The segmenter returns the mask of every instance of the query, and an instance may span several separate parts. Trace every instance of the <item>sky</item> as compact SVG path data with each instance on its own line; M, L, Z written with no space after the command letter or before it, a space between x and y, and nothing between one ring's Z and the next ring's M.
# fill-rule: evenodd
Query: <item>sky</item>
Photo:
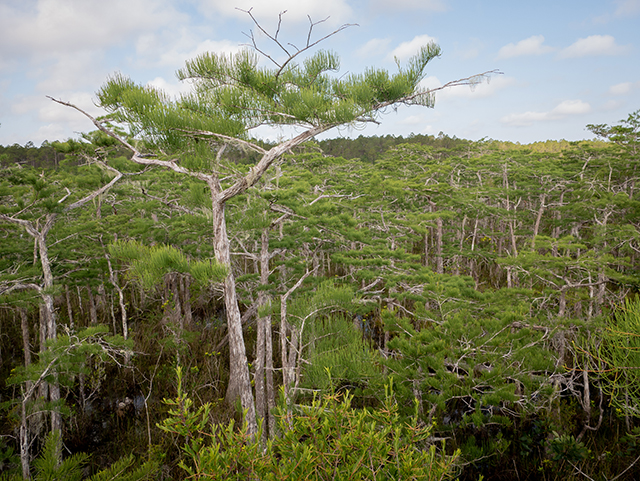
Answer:
M278 37L284 45L304 46L312 21L311 41L319 39L348 24L347 28L321 42L318 47L334 51L341 57L340 75L361 72L369 66L396 71L396 59L403 63L423 45L435 40L443 54L428 65L424 86L434 89L450 81L494 70L501 71L473 89L467 86L438 91L434 109L402 106L384 113L380 124L336 129L323 134L323 138L377 135L444 134L472 140L484 138L524 143L549 140L577 140L593 138L586 124L615 124L640 108L640 0L541 0L524 2L507 0L109 0L0 0L0 145L65 140L94 129L93 125L76 111L50 101L49 96L73 103L95 115L101 114L93 95L110 76L120 72L141 85L151 84L177 96L191 87L178 81L174 73L188 60L206 51L233 52L245 47L252 32L260 49L277 58L283 53L259 31L247 13L248 9L266 31L274 35L281 19ZM260 127L253 135L269 139L284 138L292 133Z

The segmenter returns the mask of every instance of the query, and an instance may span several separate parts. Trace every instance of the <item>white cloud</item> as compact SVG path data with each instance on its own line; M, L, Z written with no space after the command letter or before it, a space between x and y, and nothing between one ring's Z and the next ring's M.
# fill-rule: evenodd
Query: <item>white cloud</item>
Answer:
M614 95L623 95L630 92L632 88L632 83L630 82L624 82L612 86L610 87L609 92Z
M557 119L572 115L576 115L585 114L591 111L591 108L589 104L580 100L567 100L562 102L552 110L549 114L550 118Z
M521 56L540 55L547 53L554 50L554 48L549 46L543 45L544 41L544 36L540 35L536 35L520 41L516 44L510 43L504 46L499 50L497 58L499 59L503 59Z
M549 111L545 112L540 112L530 111L518 114L513 114L505 116L501 119L502 123L512 126L519 127L531 126L535 122L560 120L570 116L587 114L591 111L591 106L587 103L580 100L565 100Z
M14 2L0 6L0 54L9 57L21 57L26 53L36 56L44 57L57 52L70 52L124 44L130 38L162 26L175 25L181 17L168 0L113 0L106 2L79 0L29 0L22 2Z
M381 52L387 51L389 47L390 42L390 38L375 38L370 40L357 50L357 53L362 57L371 57L375 56L379 57Z
M624 82L614 85L609 88L609 93L613 95L624 95L629 93L633 90L640 88L640 82Z
M158 65L169 66L173 68L178 68L184 65L185 60L191 59L203 53L208 52L225 53L227 54L239 52L243 47L237 43L228 40L214 41L208 39L197 43L191 39L185 39L169 49L159 50L156 52Z
M38 73L37 78L41 79L37 85L37 90L47 94L53 94L66 91L72 88L95 88L102 83L108 73L103 62L104 56L102 52L97 52L90 50L83 50L67 54L56 54L51 56L51 63L47 63Z
M406 60L412 56L417 54L420 48L432 42L437 43L437 39L428 35L420 35L415 37L410 41L402 43L390 53L391 58L397 58L401 61Z
M37 119L40 126L35 132L30 132L28 140L38 144L45 140L53 140L66 138L74 132L84 132L96 129L90 120L74 109L61 105L42 95L31 95L18 98L11 106L11 112L14 117L19 119L32 118ZM68 92L55 97L76 105L95 117L105 113L95 105L90 92Z
M607 35L593 35L588 37L579 39L574 43L560 52L560 58L573 58L589 56L606 56L619 55L625 53L628 49L628 47L617 45L613 36Z
M161 77L157 77L152 80L145 85L152 86L163 91L173 98L178 98L182 94L188 93L191 89L189 82L179 82L171 83Z
M71 123L84 118L79 112L72 108L61 105L43 95L41 96L31 96L23 97L13 104L12 109L13 113L20 115L36 112L39 120L46 122L62 122ZM95 106L93 99L92 94L87 92L74 92L55 96L60 100L68 102L84 110L93 116L104 114L102 110Z

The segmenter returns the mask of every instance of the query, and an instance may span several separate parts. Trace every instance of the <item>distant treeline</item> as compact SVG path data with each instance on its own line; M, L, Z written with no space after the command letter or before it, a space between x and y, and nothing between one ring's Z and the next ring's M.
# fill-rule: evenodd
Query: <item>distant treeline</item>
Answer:
M358 158L362 161L367 162L372 162L389 149L398 145L407 143L418 144L433 147L437 149L444 149L457 150L470 146L473 142L468 140L451 137L441 132L438 136L418 134L412 134L407 137L390 135L382 136L374 136L366 137L362 135L354 139L348 138L338 138L322 140L317 142L324 154L336 157L342 157L348 160Z
M37 147L30 141L23 146L16 143L9 146L4 146L0 145L0 166L5 167L16 164L40 168L44 168L57 167L60 160L65 159L65 154L58 152L50 142L44 141L40 147Z
M365 162L372 162L384 152L393 147L405 143L411 143L431 146L437 149L454 149L467 147L474 142L455 137L451 137L441 132L438 136L417 134L412 134L407 137L390 135L382 136L360 136L354 139L348 138L339 138L316 141L319 147L325 155L350 159L358 158ZM0 166L4 167L16 164L40 168L57 167L59 162L66 156L56 148L57 142L50 142L45 140L38 148L30 141L23 146L16 143L9 146L0 146ZM255 155L247 157L247 152L237 151L238 160L242 163L250 162ZM234 152L226 152L226 158L234 158ZM261 142L262 146L267 148L271 145L267 142Z
M452 137L441 132L437 135L411 134L407 137L390 135L380 136L360 136L354 139L342 137L322 140L314 142L324 155L343 158L348 160L358 159L364 162L372 163L386 151L401 144L417 144L431 147L447 156L483 143L494 149L501 150L522 148L536 152L559 152L577 142L548 140L525 145L519 143L491 140L474 141ZM4 167L16 164L40 168L55 168L65 156L64 148L59 148L72 140L62 144L56 141L50 142L45 140L38 148L30 141L23 146L16 143L10 146L0 146L0 166ZM258 161L258 153L248 152L240 148L228 146L224 157L242 164L252 164ZM274 144L260 140L259 145L268 149ZM588 141L589 144L604 144L597 141ZM128 153L124 151L120 154L127 156Z

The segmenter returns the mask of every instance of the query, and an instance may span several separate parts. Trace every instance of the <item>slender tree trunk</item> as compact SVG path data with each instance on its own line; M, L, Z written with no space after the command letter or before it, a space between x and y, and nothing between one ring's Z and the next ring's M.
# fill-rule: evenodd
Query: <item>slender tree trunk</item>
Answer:
M518 255L516 239L515 234L515 220L511 220L510 219L509 224L511 243L511 250L512 250L511 254L513 257L517 257Z
M275 420L272 410L275 406L275 395L273 381L273 353L271 327L271 315L258 317L257 341L257 350L255 364L256 411L258 419L263 419L263 429L262 436L264 441L275 434ZM261 248L259 261L260 277L260 284L263 288L267 286L269 274L269 237L268 228L264 228L261 237ZM258 309L270 303L270 296L262 289L258 296Z
M265 324L265 363L266 391L267 411L269 435L270 439L274 437L276 433L276 421L274 411L276 406L275 399L274 375L273 354L272 324L271 316L267 316Z
M170 287L173 300L173 310L171 316L173 322L179 327L180 331L179 335L182 339L182 332L184 329L184 317L182 314L182 307L180 291L180 274L176 273L172 273L170 276Z
M45 317L46 327L46 340L54 340L57 336L57 329L53 295L51 292L53 288L53 277L50 263L48 255L48 248L46 244L46 236L55 222L56 214L47 215L47 220L45 226L36 238L43 272L44 286L42 293L43 305L43 312ZM54 374L54 381L49 384L49 400L53 403L60 401L60 391L57 374ZM51 431L61 431L62 427L62 418L58 408L54 408L51 412ZM61 462L61 441L56 448L56 458Z
M558 315L559 317L563 317L565 316L566 308L566 294L567 288L566 290L564 287L560 289L559 306L559 310Z
M535 250L535 239L539 232L540 225L541 221L545 208L546 193L540 194L540 203L535 222L532 237L532 250Z
M69 320L69 328L73 331L75 327L74 324L73 313L71 301L70 292L68 284L65 284L65 295L66 301Z
M118 294L118 298L121 316L122 324L122 331L123 337L126 341L128 338L128 319L124 295L124 293L122 289L119 285L117 273L113 270L109 255L105 251L105 255L109 272L110 281Z
M47 316L45 312L45 308L43 304L40 304L39 309L39 352L41 353L46 350L47 334ZM44 399L48 399L49 394L48 385L46 382L41 382L38 388L39 393L38 396Z
M223 288L227 319L230 353L230 379L226 395L227 402L232 402L240 396L242 408L246 413L245 417L248 427L248 432L253 436L257 431L257 425L254 401L251 385L243 333L234 277L231 264L230 249L230 243L227 232L225 215L224 202L219 199L221 188L217 177L213 176L207 179L212 196L212 210L214 237L214 248L216 260L228 269L228 274L224 281Z
M21 386L22 398L20 409L21 416L20 421L19 435L20 455L23 477L28 480L30 467L29 442L29 429L27 417L26 406L28 399L25 398L27 392L31 391L31 382L27 381L24 386ZM31 350L27 310L19 307L18 311L20 316L24 355L24 364L27 369L31 363Z
M602 305L604 304L604 300L606 291L606 278L603 265L601 266L598 272L598 284L596 292L596 315L600 315L602 312Z
M436 223L437 221L436 238L436 251L437 255L436 260L436 272L440 274L444 273L443 245L443 221L441 217L438 217Z
M20 453L21 466L22 470L22 475L25 480L30 479L30 475L29 430L27 420L27 413L26 406L27 400L25 391L29 390L21 387L22 394L21 411L21 422L19 431Z
M90 318L90 325L97 325L98 321L97 316L97 311L96 306L95 297L93 293L91 285L87 285L88 295L89 308Z
M443 263L443 222L441 217L437 217L436 220L436 272L439 274L443 274L444 270ZM436 212L437 208L436 203L430 200L431 211Z
M266 405L265 372L266 351L265 340L265 321L264 317L258 315L257 324L256 355L254 363L255 367L255 373L254 377L255 385L255 395L256 417L258 421L262 420L262 442L266 441L268 427L265 422ZM258 303L262 302L263 293L260 291Z
M108 303L104 282L101 282L98 286L98 292L96 308L97 313L101 313L102 314L100 322L106 322L106 307Z
M190 329L193 321L192 316L191 296L190 289L190 285L191 281L189 276L182 276L180 279L180 288L182 296L182 305L183 311L184 325L186 329Z
M425 259L424 263L425 267L429 265L429 230L428 227L425 231L424 238L424 255Z
M79 319L82 320L84 317L84 313L83 300L82 302L83 297L81 292L81 288L78 284L76 287L77 296L78 300L78 305L80 313L80 315Z
M23 341L24 359L24 364L27 368L31 363L31 350L29 329L27 312L25 308L19 308L18 311L20 316L21 322L21 329Z
M560 236L561 229L559 221L561 220L561 215L560 210L556 210L554 217L557 222L557 224L554 228L552 232L552 237L557 238L561 237ZM559 203L559 207L562 207L563 203L563 200L565 192L563 191L560 195Z

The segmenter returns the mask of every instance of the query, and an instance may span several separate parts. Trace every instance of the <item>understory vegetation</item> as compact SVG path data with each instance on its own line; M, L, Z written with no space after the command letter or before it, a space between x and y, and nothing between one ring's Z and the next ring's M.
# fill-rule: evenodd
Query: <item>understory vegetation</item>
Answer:
M307 143L284 154L254 187L228 200L225 213L259 431L247 431L241 403L229 393L231 352L222 283L229 270L215 261L211 196L205 180L138 164L115 140L96 130L81 140L0 148L0 479L60 479L63 459L66 479L481 479L560 479L631 480L640 477L640 229L638 116L636 112L618 126L589 125L600 141L544 142L528 145L427 136L345 139ZM219 149L215 162L223 184L247 174L257 161L254 153L232 146ZM184 168L205 168L196 152L176 160Z

